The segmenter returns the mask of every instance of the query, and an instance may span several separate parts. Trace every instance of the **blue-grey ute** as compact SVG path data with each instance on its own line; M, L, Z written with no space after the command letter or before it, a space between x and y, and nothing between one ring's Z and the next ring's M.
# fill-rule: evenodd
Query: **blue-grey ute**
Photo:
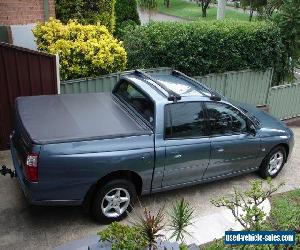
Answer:
M265 112L250 105L230 101L204 85L178 71L167 74L148 74L137 70L122 76L111 93L96 93L24 97L17 98L14 131L11 137L11 149L16 175L25 195L31 204L42 205L85 205L96 220L106 223L123 218L132 207L137 196L216 180L256 171L264 178L277 176L291 154L294 142L293 132L280 121Z

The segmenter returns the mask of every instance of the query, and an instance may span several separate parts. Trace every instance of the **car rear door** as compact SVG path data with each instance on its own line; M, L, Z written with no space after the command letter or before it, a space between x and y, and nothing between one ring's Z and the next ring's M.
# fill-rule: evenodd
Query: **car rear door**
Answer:
M208 121L210 130L211 150L210 163L204 175L204 179L237 173L253 169L259 166L259 163L257 159L261 149L260 137L257 134L249 133L249 119L236 108L228 104L217 102L206 102Z
M210 140L207 134L207 129L204 108L202 102L183 102L181 103L175 103L166 105L165 110L165 133L164 137L165 149L164 174L162 185L164 187L199 181L201 180L209 162L210 150Z

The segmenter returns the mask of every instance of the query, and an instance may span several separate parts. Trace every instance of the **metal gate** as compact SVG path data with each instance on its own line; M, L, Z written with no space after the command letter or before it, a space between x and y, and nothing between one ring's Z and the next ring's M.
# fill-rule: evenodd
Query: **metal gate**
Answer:
M16 97L21 96L43 95L48 94L57 94L57 79L56 56L30 50L4 43L0 43L0 149L5 149L9 147L9 136L12 130L13 124L14 105Z

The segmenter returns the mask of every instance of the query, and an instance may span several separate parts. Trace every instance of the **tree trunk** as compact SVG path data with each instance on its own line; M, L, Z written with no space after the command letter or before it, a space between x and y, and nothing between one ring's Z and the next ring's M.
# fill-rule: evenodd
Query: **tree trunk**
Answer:
M250 11L249 20L251 23L253 15L253 10L251 6Z
M207 9L209 5L209 1L205 2L206 1L202 0L201 4L202 10L202 17L206 17L207 15Z
M221 20L225 19L225 10L226 0L218 0L218 4L217 15L217 20Z
M252 21L253 13L253 4L252 0L250 2L250 10L249 21L251 22Z
M203 4L202 6L202 17L206 17L207 16L207 12L205 7L204 6Z

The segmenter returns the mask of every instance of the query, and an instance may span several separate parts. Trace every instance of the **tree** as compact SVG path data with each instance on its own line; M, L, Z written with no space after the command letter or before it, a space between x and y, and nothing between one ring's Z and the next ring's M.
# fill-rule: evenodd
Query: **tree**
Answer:
M168 9L170 6L170 0L164 0L164 4Z
M212 0L196 0L197 3L200 7L201 5L202 13L202 17L206 17L207 15L207 10L211 1Z
M273 19L274 21L279 27L281 31L282 41L284 45L285 49L286 57L286 69L284 69L285 74L285 78L289 81L294 80L294 74L295 68L300 66L300 0L284 0L281 7Z
M131 21L132 21L139 25L141 24L139 17L139 15L137 9L137 0L116 0L115 7L116 23L116 27L118 27L122 22Z
M283 3L283 0L267 0L267 4L264 7L261 14L262 18L271 18L273 14L274 13L280 9Z
M149 21L150 23L152 13L155 11L156 11L157 7L157 0L139 0L139 5L141 9L148 12L149 17Z
M125 31L125 30L129 28L133 28L137 25L141 24L139 16L137 9L137 0L116 0L115 9L116 21L116 25L114 34L117 38L122 39L122 35Z
M261 13L263 9L263 7L267 5L267 0L242 0L241 3L241 4L244 9L245 10L248 6L250 14L249 17L249 21L252 21L252 19L254 11Z

